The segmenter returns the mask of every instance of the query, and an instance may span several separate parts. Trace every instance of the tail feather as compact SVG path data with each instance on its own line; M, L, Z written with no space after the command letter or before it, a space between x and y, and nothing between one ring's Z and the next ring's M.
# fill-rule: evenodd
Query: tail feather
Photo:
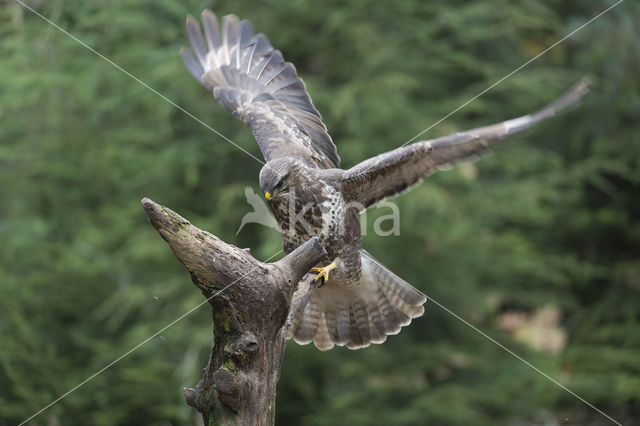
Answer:
M386 339L387 334L386 331L386 322L383 318L377 305L375 304L370 304L366 306L371 321L370 325L371 333L371 339L372 343L383 343Z
M363 256L367 261L374 274L378 276L379 287L394 306L398 306L404 304L411 306L420 306L426 302L426 296L422 293L390 271L367 253L366 251L362 250Z
M378 290L377 295L377 302L385 322L385 334L392 335L399 333L401 327L408 324L411 321L393 307L388 299L382 292ZM398 316L402 315L402 317Z
M326 325L330 337L333 342L339 344L340 339L337 325L336 311L326 311L324 313Z
M334 343L340 345L346 344L350 338L350 332L349 315L347 310L338 306L337 311L333 310L325 310L326 325L330 336Z
M301 344L306 344L312 341L316 335L318 326L320 322L322 312L320 310L316 300L311 298L304 309L299 315L300 319L299 326L294 331L294 335L295 341Z
M322 313L317 331L313 341L315 345L319 350L324 351L332 349L334 347L334 343L331 338L328 331L324 313Z
M394 308L407 316L411 318L415 318L421 316L424 312L424 306L422 305L415 306L404 302L400 300L395 300L390 302L396 307Z
M389 335L395 335L414 318L421 316L424 312L425 296L386 268L362 249L361 253L362 275L358 285L348 287L338 282L329 281L324 287L314 289L308 305L294 320L289 335L297 342L303 344L313 341L319 350L330 350L334 345L345 346L353 350L366 347L373 343L383 343Z
M336 328L337 326L338 340L336 340L336 344L344 344L348 342L350 338L351 330L349 319L349 310L343 307L338 311L336 319L337 321Z
M370 345L371 339L368 315L365 306L361 301L358 301L352 305L350 311L350 330L351 340L345 345L351 349L357 349L366 347Z
M345 345L350 349L356 349L360 348L364 346L364 341L363 337L360 332L354 318L354 314L350 313L350 340Z

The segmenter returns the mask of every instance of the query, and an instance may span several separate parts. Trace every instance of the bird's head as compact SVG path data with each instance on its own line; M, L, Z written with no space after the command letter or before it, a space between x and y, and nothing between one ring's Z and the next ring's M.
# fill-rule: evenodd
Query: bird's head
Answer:
M288 193L292 183L290 178L292 175L291 171L295 166L296 161L292 159L283 158L279 158L270 161L260 170L259 182L265 198L268 204Z

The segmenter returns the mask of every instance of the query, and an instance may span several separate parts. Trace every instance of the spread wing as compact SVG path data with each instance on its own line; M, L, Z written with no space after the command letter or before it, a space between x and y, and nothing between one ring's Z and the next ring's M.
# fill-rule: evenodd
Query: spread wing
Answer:
M426 141L418 142L371 158L346 171L341 178L342 191L346 201L359 203L366 208L389 197L397 195L420 183L423 178L441 168L448 168L455 162L479 155L510 136L549 118L577 102L588 90L588 81L584 78L554 102L535 113L492 125L478 128L448 136Z
M195 56L183 47L180 53L189 71L206 87L213 90L214 97L227 109L249 126L266 160L284 156L292 156L306 161L309 165L321 168L339 167L339 159L336 149L319 114L306 91L304 83L297 75L294 65L284 61L282 53L272 47L267 37L262 34L254 35L248 20L239 21L236 15L225 15L222 20L222 32L219 31L217 18L211 11L205 10L202 15L206 44L197 20L190 16L187 19L187 30Z

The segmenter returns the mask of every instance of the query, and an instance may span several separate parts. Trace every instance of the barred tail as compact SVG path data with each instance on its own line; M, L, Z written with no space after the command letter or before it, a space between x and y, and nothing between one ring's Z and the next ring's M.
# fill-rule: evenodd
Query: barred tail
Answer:
M427 299L425 295L397 276L365 251L361 249L362 275L359 285L350 287L331 285L331 281L324 287L315 289L308 304L295 318L289 330L289 334L298 344L307 344L312 341L319 350L329 350L335 345L346 346L352 350L366 347L373 343L383 343L389 335L397 334L403 326L408 325L412 319L421 316L424 312L424 304Z

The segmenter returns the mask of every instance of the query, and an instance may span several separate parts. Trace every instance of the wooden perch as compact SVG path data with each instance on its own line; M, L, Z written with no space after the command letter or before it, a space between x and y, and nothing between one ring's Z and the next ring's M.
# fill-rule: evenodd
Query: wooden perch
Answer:
M176 213L145 198L142 203L151 223L169 245L177 258L189 271L194 284L200 289L213 308L214 337L211 355L200 383L193 388L184 388L185 401L203 414L205 424L242 425L274 425L276 390L285 350L287 320L290 310L296 311L304 307L312 287L306 282L293 298L298 283L305 275L325 254L317 238L313 238L279 261L272 263L263 263L252 257L247 251L228 244L213 235L194 226Z

